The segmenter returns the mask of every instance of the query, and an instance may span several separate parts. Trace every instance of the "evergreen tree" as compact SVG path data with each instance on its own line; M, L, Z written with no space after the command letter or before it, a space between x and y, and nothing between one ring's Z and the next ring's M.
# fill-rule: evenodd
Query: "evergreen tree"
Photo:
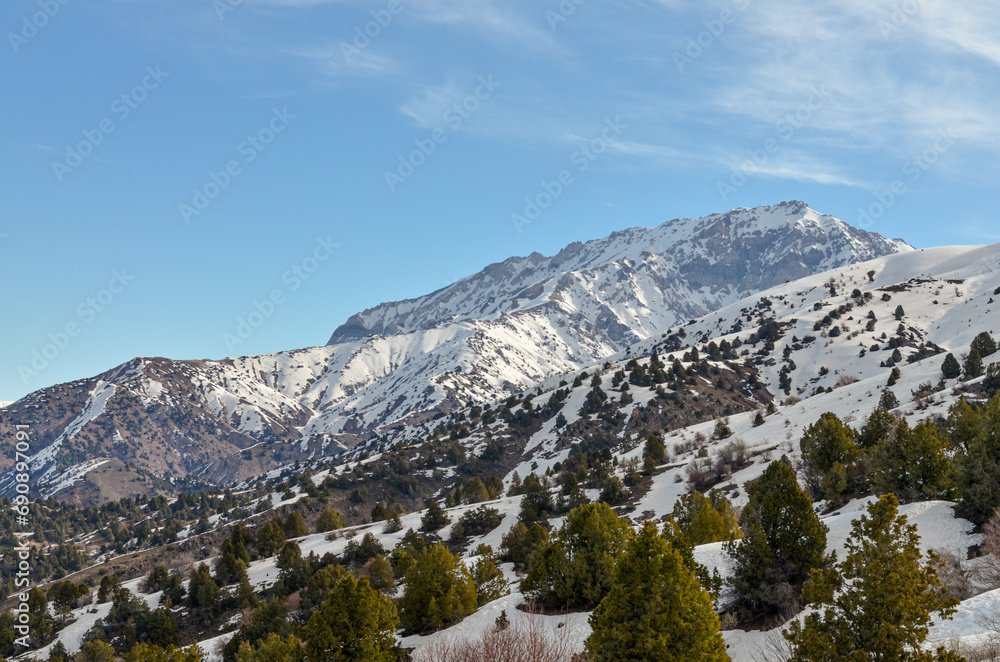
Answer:
M697 562L694 556L695 547L680 529L671 514L663 524L662 536L669 546L679 554L684 564L695 576L706 591L712 596L713 600L717 599L723 587L723 580L717 569L710 574L707 567Z
M436 532L448 524L450 520L444 510L436 500L433 499L426 501L427 509L421 520L421 531L430 532Z
M265 558L273 556L281 549L287 539L282 525L279 520L275 519L270 521L258 530L255 544L258 553L261 557Z
M243 643L253 644L273 634L283 636L291 632L292 627L288 620L288 613L283 600L276 596L271 599L259 604L223 648L223 661L232 662Z
M532 473L524 479L521 489L523 495L519 520L528 525L546 520L553 510L552 498L548 488L544 486L536 475Z
M1000 506L1000 485L996 482L1000 473L1000 395L996 395L988 401L981 413L965 413L962 409L971 409L963 400L953 408L953 414L948 417L950 422L953 417L967 420L954 422L958 431L972 438L967 438L967 450L959 454L957 461L959 472L959 485L962 503L969 511L969 518L978 523L986 522Z
M898 367L893 367L890 373L890 377L887 381L887 386L891 387L896 385L898 381L901 377L901 372Z
M329 596L330 590L339 583L342 578L348 574L342 566L335 565L325 567L313 574L304 590L300 593L300 614L302 619L307 621L311 615Z
M981 355L974 348L967 356L963 365L963 372L966 379L972 379L980 377L984 374L984 367Z
M257 640L256 646L246 641L242 642L234 658L236 662L301 662L304 658L304 652L300 640L293 635L289 635L283 639L279 635L272 633L264 640Z
M564 523L554 538L540 546L532 555L522 589L550 609L593 609L607 593L611 586L615 560L621 553L632 531L627 521L620 519L606 503L592 503L577 507L568 514Z
M936 428L931 422L924 422L911 430L905 420L898 423L894 432L880 442L873 450L869 459L868 468L872 486L877 494L893 493L903 503L921 500L948 499L952 497L955 489L955 470L948 455L946 446L939 436Z
M319 516L316 523L316 532L321 533L344 528L345 522L343 515L338 511L332 508L327 508Z
M285 593L291 593L305 586L311 574L310 562L302 557L300 548L296 542L289 540L283 546L276 560L276 565L279 569L278 582Z
M65 662L71 658L65 646L61 640L59 640L51 647L47 661L48 662ZM4 659L1 656L0 659Z
M464 499L467 503L471 504L489 500L489 493L480 477L475 477L466 484L463 493Z
M951 406L943 427L947 438L953 448L960 451L968 451L973 440L984 432L984 420L982 412L970 406L963 395Z
M243 542L235 533L224 541L220 550L220 555L215 565L215 574L217 582L223 586L236 583L245 575L245 568L250 564L250 556Z
M75 658L76 662L116 662L114 649L104 641L96 640L91 640L84 643Z
M129 650L124 656L124 662L201 662L203 655L198 645L192 645L185 648L179 648L174 645L169 645L165 647L143 643L138 643Z
M729 541L742 537L736 515L727 498L720 492L713 490L708 498L697 491L681 496L675 504L672 512L672 516L679 529L693 546L722 541Z
M373 588L381 592L388 594L392 594L395 590L395 579L391 563L385 555L378 555L368 563L366 570L369 581Z
M505 595L509 594L509 585L502 571L497 565L495 556L490 552L481 555L474 563L471 572L471 576L476 589L477 603L480 607Z
M614 580L609 593L594 611L590 619L593 631L586 643L587 652L595 662L616 662L624 660L667 660L708 662L729 660L711 599L677 553L658 533L655 524L647 521L640 532L627 543L614 574Z
M865 424L856 435L856 443L863 452L876 447L881 441L894 433L899 420L887 410L877 407L866 420Z
M47 644L53 637L55 632L54 628L55 624L48 608L48 602L44 592L37 586L28 591L28 625L32 642L38 645Z
M883 390L879 401L878 408L887 412L897 408L900 406L900 402L893 392L893 391L888 388Z
M936 570L939 561L932 551L923 563L915 526L907 523L906 516L898 516L898 503L894 496L886 495L870 505L866 514L854 522L846 547L847 557L832 571L816 570L806 591L806 598L825 609L808 615L803 623L793 622L786 636L795 648L793 662L825 662L829 660L862 660L959 662L964 658L939 648L936 654L921 651L921 645L926 638L932 614L937 613L944 617L951 616L958 601L948 597Z
M544 528L536 524L529 528L523 522L516 522L511 528L509 532L502 537L501 548L501 560L514 563L516 569L526 569L533 552L547 542L549 538L548 533Z
M308 534L308 530L304 518L297 512L291 512L285 520L283 527L286 538L295 538L304 536Z
M945 379L955 379L961 376L961 367L954 354L949 353L946 357L942 365L942 374Z
M817 422L807 428L800 442L802 457L805 467L811 494L816 498L836 502L850 489L855 486L857 479L857 463L861 456L860 450L856 445L853 431L835 415L831 413L824 413Z
M209 570L205 564L201 564L191 572L188 589L188 608L203 618L214 619L219 613L221 607L220 600L220 591Z
M1000 390L1000 363L996 362L992 362L986 370L985 377L983 382L983 386L990 395L994 394Z
M745 537L733 543L727 543L727 549L734 561L733 576L728 580L734 590L734 609L744 622L762 622L795 614L801 604L801 590L813 569L825 567L830 561L825 555L827 528L819 520L806 493L799 487L793 470L781 460L772 463L748 489L748 503L743 512L741 522Z
M458 622L477 608L476 587L464 563L440 542L426 548L417 558L415 564L406 575L404 593L399 602L400 622L407 631L413 633L434 631Z
M977 335L971 344L971 351L977 352L981 358L985 358L997 352L997 344L989 333L984 331Z
M901 320L905 316L905 312L902 306L898 305L894 312L894 316L897 321Z
M311 660L322 660L326 662L395 662L401 658L401 652L396 647L395 634L399 618L391 600L372 588L367 579L355 580L353 576L346 575L331 590L328 598L311 616L303 631L306 642L306 657Z
M647 438L643 448L643 462L650 461L653 467L657 466L666 460L666 447L659 435L651 434Z

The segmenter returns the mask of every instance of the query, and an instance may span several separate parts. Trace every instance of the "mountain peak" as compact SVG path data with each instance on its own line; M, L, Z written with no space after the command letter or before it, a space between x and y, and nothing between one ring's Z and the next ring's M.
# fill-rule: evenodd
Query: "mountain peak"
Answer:
M333 345L380 334L396 335L434 328L458 320L487 320L553 301L552 295L578 277L587 279L600 270L607 275L622 266L639 265L656 272L662 277L696 276L695 289L709 288L702 299L674 310L689 318L741 298L750 292L822 271L896 252L912 250L905 242L858 229L795 200L751 208L739 208L699 218L673 219L653 228L631 227L592 241L571 243L551 258L536 252L526 257L512 257L427 295L407 300L385 303L354 315L333 333L328 344ZM711 265L721 265L713 274ZM666 308L676 307L665 301Z

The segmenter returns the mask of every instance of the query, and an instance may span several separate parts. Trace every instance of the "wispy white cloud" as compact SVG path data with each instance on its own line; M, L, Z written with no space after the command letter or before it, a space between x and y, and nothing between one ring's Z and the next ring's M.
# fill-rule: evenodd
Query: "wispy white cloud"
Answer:
M418 93L402 104L400 111L405 115L411 118L421 127L430 128L436 127L441 125L443 117L447 110L463 99L469 93L452 81L441 84L433 85L425 85Z
M971 54L993 65L1000 62L1000 45L994 37L1000 24L1000 7L993 2L947 3L940 0L922 0L914 13L904 14L901 3L884 0L843 0L818 4L783 0L756 5L742 17L743 23L730 31L733 49L742 56L732 58L725 81L712 100L722 110L772 122L806 104L816 84L830 89L830 100L809 117L809 127L841 136L846 147L852 143L904 151L919 148L942 128L950 127L961 135L993 139L1000 137L1000 118L992 110L1000 98L999 89L986 81L996 79L991 67L971 67L966 55Z

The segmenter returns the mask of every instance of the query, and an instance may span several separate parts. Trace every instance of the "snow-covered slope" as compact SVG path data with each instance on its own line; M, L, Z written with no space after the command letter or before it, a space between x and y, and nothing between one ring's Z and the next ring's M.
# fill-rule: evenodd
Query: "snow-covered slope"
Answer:
M1000 337L1000 248L999 244L985 247L948 247L905 252L847 266L773 287L584 366L591 374L600 367L608 395L624 418L609 447L617 475L624 479L630 463L641 462L643 448L630 418L671 407L671 392L662 397L653 389L635 386L628 391L633 402L624 405L622 392L611 387L612 375L633 361L648 368L654 349L668 367L675 358L687 367L693 366L692 347L704 358L725 339L736 358L708 361L719 373L752 363L762 386L776 397L775 412L766 415L757 390L740 401L747 407L725 417L732 435L714 440L715 419L662 430L668 456L646 488L634 490L629 517L659 519L670 512L678 498L692 489L691 471L716 458L726 446L740 442L749 461L715 485L737 506L746 505L746 485L782 454L797 462L801 432L828 411L857 427L875 407L894 367L900 372L892 390L901 404L893 412L912 424L941 414L979 381L942 380L943 352L965 353L974 337L983 330ZM549 376L532 385L533 403L545 403L558 390L565 390L563 427L556 429L554 416L534 429L503 479L505 486L532 472L540 475L569 457L572 447L585 441L580 409L591 386L589 378L572 387L573 373ZM922 548L952 555L969 569L968 550L982 540L971 523L957 516L952 502L930 501L907 504L900 509L919 529ZM275 366L256 357L234 361L243 376L217 366L199 368L198 375L214 374L203 389L234 388L255 371L271 377L271 387L286 389L309 382L308 356L336 356L337 348L307 350L272 375ZM937 646L957 640L972 644L992 634L984 618L1000 607L1000 591L991 591L963 601L954 618L931 627L930 643ZM381 522L354 527L335 537L313 534L298 541L304 553L343 553L348 541L370 532L391 549L408 528L418 529L423 512L404 514L401 531L389 533ZM524 601L516 591L484 606L459 624L428 637L408 637L402 642L419 650L436 638L474 637L504 610L513 619L527 618L515 608ZM786 659L768 656L773 642L781 642L780 632L728 631L724 633L732 660ZM455 419L470 423L472 431L458 441L469 455L480 455L486 442L509 436L502 419L471 425L473 407L457 407ZM506 496L485 504L502 514L501 525L466 545L463 559L470 564L480 542L496 547L516 520L521 498ZM861 498L825 516L830 551L842 551L852 524L869 501ZM586 613L540 617L552 632L566 632L579 651L589 631ZM695 548L696 559L726 576L732 565L720 543ZM255 585L268 586L278 576L273 558L253 562L247 572ZM421 449L419 435L412 430L395 433L413 443L401 446L415 454L435 452L430 448ZM89 388L87 412L93 413L105 388L95 381ZM699 377L683 389L703 389L709 399L713 381ZM377 453L362 461L348 460L353 476L361 464L377 462ZM202 643L209 654L228 634ZM448 509L452 521L475 504ZM119 384L114 396L124 391L123 380L108 377L103 382ZM450 473L442 458L433 466L445 477ZM761 328L778 328L768 339L761 337ZM516 580L511 565L503 564L506 577ZM893 362L891 344L899 347L900 359ZM350 467L343 465L326 470L331 475ZM276 376L295 372L286 384ZM764 423L754 423L759 405ZM787 376L787 395L782 387L782 372ZM325 478L322 473L312 476L317 485ZM133 371L136 386L146 383ZM237 407L234 401L219 406Z
M670 222L655 228L632 228L600 240L571 245L553 257L513 258L420 299L383 305L352 317L325 346L214 361L176 361L160 358L138 358L97 377L38 391L7 409L34 426L36 454L31 465L44 482L96 458L112 457L164 477L195 477L216 482L237 481L289 461L331 454L384 433L391 427L418 423L471 400L488 401L530 388L547 378L599 362L636 344L659 337L679 323L724 307L771 286L888 254L913 252L904 242L857 230L798 201Z
M602 328L610 342L622 345L653 335L681 320L694 318L770 286L844 265L910 249L902 240L890 240L852 227L831 216L822 215L799 201L733 211L696 219L674 219L655 228L630 228L600 240L571 244L551 258L534 253L526 257L511 258L428 295L416 299L386 303L353 316L333 333L330 344L377 334L392 335L439 327L457 320L488 319L553 303L566 314L581 312Z

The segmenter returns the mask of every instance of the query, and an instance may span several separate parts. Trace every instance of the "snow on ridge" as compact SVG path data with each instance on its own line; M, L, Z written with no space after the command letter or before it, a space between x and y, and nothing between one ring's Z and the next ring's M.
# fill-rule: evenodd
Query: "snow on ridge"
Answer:
M29 461L32 471L38 471L47 466L46 471L38 478L38 482L43 482L55 471L54 458L64 440L74 438L83 427L104 413L104 407L108 400L116 392L116 385L102 380L98 380L82 412L73 422L68 425L54 442L33 456Z

